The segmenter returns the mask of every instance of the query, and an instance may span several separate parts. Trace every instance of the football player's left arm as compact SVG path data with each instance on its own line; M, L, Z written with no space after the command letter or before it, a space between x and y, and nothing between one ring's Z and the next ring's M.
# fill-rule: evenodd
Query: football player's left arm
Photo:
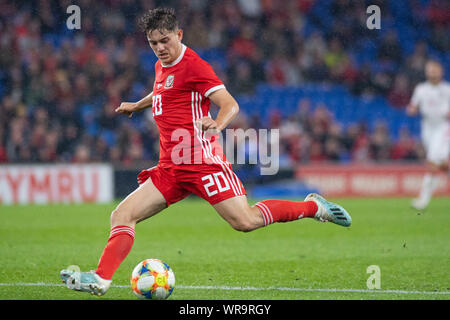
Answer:
M215 120L208 116L204 117L200 119L198 124L204 131L209 130L214 130L219 132L226 128L231 121L235 118L239 111L239 106L237 102L225 88L212 92L208 97L211 101L219 107L219 111L216 119Z

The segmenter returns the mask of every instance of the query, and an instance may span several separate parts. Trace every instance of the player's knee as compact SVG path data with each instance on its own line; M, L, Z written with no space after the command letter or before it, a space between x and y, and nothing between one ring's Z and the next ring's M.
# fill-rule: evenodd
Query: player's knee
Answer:
M128 225L133 224L135 223L128 212L120 209L121 208L116 208L116 209L112 211L110 218L111 226L113 227L121 225Z
M119 221L121 220L120 214L121 214L119 210L116 209L112 211L110 217L110 223L112 227L119 225L120 225Z

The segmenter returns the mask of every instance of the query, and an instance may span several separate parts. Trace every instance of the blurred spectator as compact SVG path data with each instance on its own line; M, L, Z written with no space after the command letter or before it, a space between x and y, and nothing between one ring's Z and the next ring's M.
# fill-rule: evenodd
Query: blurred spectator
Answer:
M369 145L370 138L365 124L363 123L357 125L353 125L348 128L347 135L346 140L347 138L347 143L351 145L350 153L352 161L361 162L366 162L370 160Z
M85 145L83 144L81 144L76 147L74 157L72 161L74 163L85 163L91 161L91 156L89 148Z
M257 17L261 15L262 10L261 6L261 2L258 0L239 0L237 1L240 7L241 12L246 16L249 17Z
M426 13L429 20L433 25L446 26L450 25L450 4L448 1L444 0L430 0L428 8Z
M428 59L427 48L427 44L423 41L419 41L415 46L413 54L407 59L406 64L404 68L404 71L410 81L410 89L414 86L411 84L416 84L424 80L424 71L425 64Z
M403 127L400 131L399 138L393 146L391 152L391 158L395 160L417 160L419 156L417 150L417 141L411 136L409 130Z
M238 91L245 94L248 93L252 93L254 88L254 82L252 76L252 70L250 64L244 61L238 63L234 68L230 70L230 78L234 80L228 86L229 90L234 91Z
M389 93L387 98L390 103L395 107L402 108L406 107L409 102L411 98L412 93L410 89L408 78L403 74L398 74L395 78L393 87Z
M389 61L397 63L401 61L403 53L401 48L399 42L397 34L394 30L390 30L382 41L379 48L378 53L378 58L382 61Z
M449 52L450 50L450 40L448 36L449 27L448 26L446 27L442 25L436 25L432 30L430 42L436 49L442 52ZM447 23L450 19L450 18L447 18ZM450 8L446 10L450 11Z
M370 138L369 146L370 158L379 161L385 161L390 159L390 154L391 144L387 126L384 122L377 124L373 133Z
M325 64L330 71L331 75L335 80L339 80L342 72L341 66L349 59L347 55L343 49L342 45L338 38L333 38L330 42L329 51L325 54L324 59Z
M366 64L362 65L359 70L358 70L355 78L356 78L351 89L352 93L363 96L372 95L376 92L375 91L374 85L372 81L372 75L370 65L366 63Z
M232 41L230 50L232 54L236 56L241 58L250 59L256 49L257 45L255 41L255 31L252 25L247 23L243 25L240 34Z

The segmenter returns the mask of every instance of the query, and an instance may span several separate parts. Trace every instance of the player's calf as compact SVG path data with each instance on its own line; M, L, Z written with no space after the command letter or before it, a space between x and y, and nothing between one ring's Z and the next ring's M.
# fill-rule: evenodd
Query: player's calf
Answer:
M324 222L331 222L343 226L350 226L351 222L351 217L345 209L339 205L331 202L316 194L309 194L304 201L296 202L298 201L278 200L272 199L261 201L254 205L259 209L264 220L264 225L268 225L277 222L284 222L293 221L305 218L313 218L316 220Z
M268 225L277 222L284 222L293 221L304 218L313 218L316 213L318 208L315 202L311 201L301 201L303 202L285 200L269 199L268 200L264 200L257 203L255 205L259 210L262 217L264 221L264 225Z
M247 233L259 228L263 225L261 220L254 214L253 210L249 211L251 212L244 214L241 219L229 221L229 223L232 227L234 229L238 231Z

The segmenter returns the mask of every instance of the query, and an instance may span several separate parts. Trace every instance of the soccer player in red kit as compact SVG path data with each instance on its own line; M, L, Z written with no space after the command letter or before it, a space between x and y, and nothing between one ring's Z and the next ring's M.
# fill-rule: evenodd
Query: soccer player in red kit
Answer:
M75 272L71 270L62 270L60 274L63 281L71 289L102 295L109 289L114 272L132 249L135 224L152 216L193 193L209 202L219 214L225 220L236 230L247 232L278 222L294 221L303 218L313 218L320 221L329 221L342 226L349 226L352 219L344 208L316 194L310 194L301 202L272 199L261 201L252 206L248 204L244 186L233 172L231 165L226 159L217 138L219 132L227 127L239 112L239 106L216 75L210 65L182 43L183 31L179 28L173 9L158 8L149 11L141 19L141 23L151 47L158 58L155 67L155 80L152 93L135 103L123 102L115 111L130 116L134 113L151 107L154 119L160 132L160 158L157 166L143 171L138 175L139 187L124 199L111 214L111 233L95 271L87 272ZM209 112L211 101L220 108L216 119L212 119Z

